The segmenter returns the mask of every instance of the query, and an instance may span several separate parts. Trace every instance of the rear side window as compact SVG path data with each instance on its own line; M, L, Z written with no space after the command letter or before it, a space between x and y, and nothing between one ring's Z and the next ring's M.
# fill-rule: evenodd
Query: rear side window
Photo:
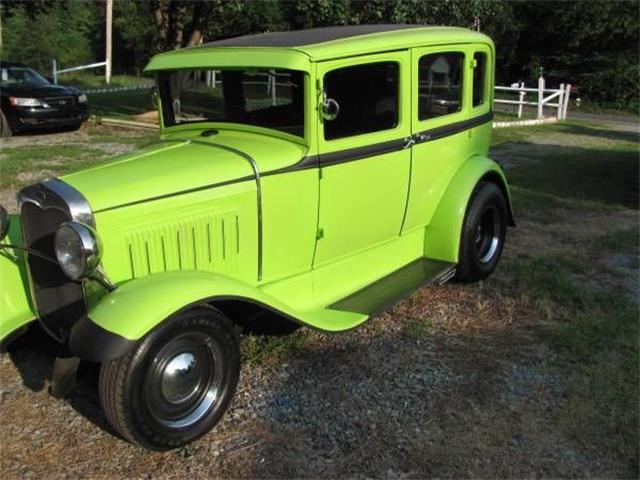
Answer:
M331 140L395 128L398 124L399 118L399 65L394 62L381 62L337 69L326 74L324 78L324 90L327 97L335 100L339 106L339 112L335 120L324 120L324 136L326 140Z
M485 93L486 71L486 61L487 55L482 52L474 52L474 59L473 82L473 101L472 105L475 107L481 105L485 102Z
M418 79L419 85L418 111L419 121L454 113L460 111L462 106L462 85L463 79L462 74L464 62L464 54L457 52L453 53L439 53L426 55L420 58L418 67L419 71Z

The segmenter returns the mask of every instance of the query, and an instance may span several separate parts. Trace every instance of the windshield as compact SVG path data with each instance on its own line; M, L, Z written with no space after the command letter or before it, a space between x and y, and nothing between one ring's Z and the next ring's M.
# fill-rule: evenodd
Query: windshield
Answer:
M27 67L15 66L2 66L0 69L0 84L3 86L26 86L41 87L49 84L48 80L47 80L35 71Z
M304 137L304 73L300 71L271 69L236 69L210 70L199 69L161 72L159 76L159 89L162 100L164 121L167 126L205 121L238 123L274 129L298 136Z

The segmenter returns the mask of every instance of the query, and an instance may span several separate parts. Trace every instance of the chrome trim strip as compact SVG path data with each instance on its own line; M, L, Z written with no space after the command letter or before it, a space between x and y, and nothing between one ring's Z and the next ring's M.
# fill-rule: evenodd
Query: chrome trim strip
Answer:
M16 196L18 205L18 211L21 213L22 207L25 203L29 203L33 204L39 208L44 209L42 203L37 199L30 197L25 194L23 190L20 190Z
M41 184L46 188L51 191L63 200L67 206L72 220L83 223L91 227L95 228L95 222L92 210L86 198L77 190L61 180L55 178L44 180Z

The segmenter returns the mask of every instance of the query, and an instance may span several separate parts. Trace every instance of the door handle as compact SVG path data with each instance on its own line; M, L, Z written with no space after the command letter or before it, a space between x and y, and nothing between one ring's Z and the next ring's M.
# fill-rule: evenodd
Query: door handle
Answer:
M407 149L412 147L416 142L416 140L411 136L404 138L404 140L403 149Z

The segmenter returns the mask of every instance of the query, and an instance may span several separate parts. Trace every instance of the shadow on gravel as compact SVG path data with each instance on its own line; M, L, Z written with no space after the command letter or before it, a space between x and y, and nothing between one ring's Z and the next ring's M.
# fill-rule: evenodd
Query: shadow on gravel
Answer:
M8 350L9 355L20 375L24 386L34 392L39 392L50 385L54 362L58 349L58 344L41 329L38 325L34 324L29 327L28 331L11 345ZM57 401L67 402L81 415L97 426L110 434L115 435L102 411L97 393L98 389L99 364L86 362L82 362L78 371L77 386L70 396Z
M409 330L368 337L355 333L333 345L308 349L294 360L285 361L274 367L276 380L266 385L253 385L253 405L236 402L231 412L231 420L242 432L242 419L234 420L234 413L255 418L264 433L259 434L249 429L232 445L224 444L221 459L248 464L242 476L258 478L292 478L397 477L420 478L445 475L462 476L471 471L478 475L490 475L499 471L501 475L525 476L531 472L520 458L527 442L538 442L539 438L532 439L522 432L523 406L527 403L541 410L558 396L552 381L537 372L537 364L543 359L536 353L514 352L514 338L504 338L499 331L494 338L473 338L431 334L424 330ZM522 382L508 382L512 375L512 362L525 358L525 363L518 372ZM562 463L551 444L545 454L550 463ZM508 457L514 458L514 465L500 469L495 462ZM230 463L222 466L221 474L235 476ZM473 465L473 461L484 458L485 465Z
M536 162L514 162L508 169L508 174L511 185L567 199L586 201L593 201L635 209L639 208L640 165L637 151L631 148L619 149L599 149L570 146L524 142L510 142L506 151L502 154L500 146L495 147L496 157L505 156L535 156ZM607 134L626 133L607 130Z
M601 128L596 128L582 125L570 124L558 124L555 128L559 133L563 133L581 135L600 138L604 138L615 141L619 141L638 142L640 139L640 131L633 131L617 130Z

